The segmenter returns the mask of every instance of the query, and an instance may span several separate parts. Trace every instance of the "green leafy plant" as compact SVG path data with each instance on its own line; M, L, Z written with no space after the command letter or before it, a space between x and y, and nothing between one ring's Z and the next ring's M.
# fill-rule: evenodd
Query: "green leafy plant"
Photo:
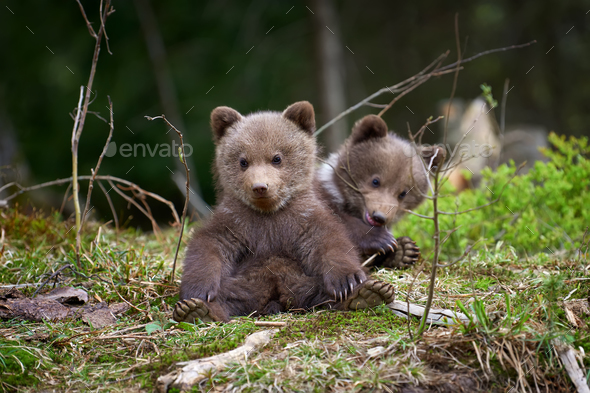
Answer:
M507 187L500 201L484 208L459 215L447 215L439 217L442 232L455 230L441 249L445 257L462 253L466 246L480 239L483 244L489 246L501 241L511 246L514 251L521 254L526 253L544 252L550 255L561 249L573 251L580 246L584 231L590 220L590 211L587 207L590 200L590 149L587 138L564 137L551 133L548 138L554 149L542 150L549 162L538 161L528 173L516 176ZM465 210L488 203L497 198L502 188L517 170L514 161L500 166L494 172L489 168L484 169L482 181L478 188L465 191L453 197L454 191L450 184L445 183L441 195L452 195L439 198L439 208L446 211ZM413 215L408 216L394 227L394 233L407 235L416 240L424 251L433 249L433 229L429 222ZM416 212L425 215L432 215L432 204L423 204ZM469 177L470 173L465 171L465 176Z

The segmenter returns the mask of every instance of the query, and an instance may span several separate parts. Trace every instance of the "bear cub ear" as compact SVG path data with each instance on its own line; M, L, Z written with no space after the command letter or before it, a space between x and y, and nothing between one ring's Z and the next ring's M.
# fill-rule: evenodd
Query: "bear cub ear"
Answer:
M442 147L438 146L433 146L429 147L423 147L421 150L421 155L427 166L432 160L431 169L435 169L441 165L444 161L446 157L446 152Z
M315 130L315 118L314 109L312 105L307 101L302 101L294 103L285 109L282 115L284 118L293 122L303 130L310 134L312 134Z
M387 136L388 132L388 127L383 119L375 115L367 115L355 123L353 127L352 134L352 143L356 144L372 139L383 138Z
M233 109L225 106L221 106L214 109L211 114L211 127L213 132L214 138L215 144L224 136L227 129L233 124L242 119L240 113Z

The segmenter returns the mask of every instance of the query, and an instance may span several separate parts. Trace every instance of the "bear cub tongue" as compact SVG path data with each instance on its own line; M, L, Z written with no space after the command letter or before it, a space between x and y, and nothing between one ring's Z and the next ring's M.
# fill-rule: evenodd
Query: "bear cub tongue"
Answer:
M368 212L366 212L365 215L366 221L371 225L377 227L381 226L382 225L378 223L373 220Z

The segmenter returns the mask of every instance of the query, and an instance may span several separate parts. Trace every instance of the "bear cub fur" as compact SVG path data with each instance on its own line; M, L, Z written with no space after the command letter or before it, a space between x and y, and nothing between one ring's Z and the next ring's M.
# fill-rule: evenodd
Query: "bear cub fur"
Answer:
M390 132L384 120L374 115L367 115L354 125L351 135L336 153L332 153L316 172L315 187L323 199L344 224L353 243L360 248L362 256L366 258L375 253L381 254L372 263L377 266L404 268L412 266L419 258L419 249L409 237L402 237L396 240L388 228L403 215L406 209L414 209L425 199L423 195L428 192L428 167L432 168L441 164L444 159L444 151L439 147L426 148L418 147Z
M317 196L313 187L314 168L317 147L313 134L315 123L313 107L309 102L297 102L282 112L261 112L243 116L229 107L218 107L211 113L211 124L216 145L214 171L219 201L211 217L195 234L188 247L181 281L180 299L172 316L178 321L228 321L231 316L275 313L292 309L307 309L325 303L331 303L334 308L344 310L365 308L393 301L393 287L385 283L368 280L343 226Z

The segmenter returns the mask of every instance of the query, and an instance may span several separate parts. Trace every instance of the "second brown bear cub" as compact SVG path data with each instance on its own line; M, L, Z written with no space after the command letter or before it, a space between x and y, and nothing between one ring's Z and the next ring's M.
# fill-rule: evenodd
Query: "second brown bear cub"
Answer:
M294 308L303 310L330 301L334 308L343 310L365 308L393 301L393 287L385 283L368 280L343 226L320 200L312 187L317 146L313 135L315 124L313 107L307 102L297 102L282 112L261 112L245 116L228 107L218 107L211 113L211 122L216 146L214 172L220 200L208 222L196 232L187 250L181 284L179 301L172 316L178 321L227 321L234 315L269 314Z
M444 159L444 151L439 147L422 147L416 146L388 131L387 123L378 116L368 114L354 125L351 135L337 152L330 155L327 161L317 170L315 186L319 193L335 214L344 222L353 243L358 246L365 259L375 253L382 253L373 263L387 267L404 268L413 265L419 256L419 249L409 237L402 237L396 240L388 228L405 213L406 209L413 209L423 201L428 190L429 175L428 170L441 164Z

